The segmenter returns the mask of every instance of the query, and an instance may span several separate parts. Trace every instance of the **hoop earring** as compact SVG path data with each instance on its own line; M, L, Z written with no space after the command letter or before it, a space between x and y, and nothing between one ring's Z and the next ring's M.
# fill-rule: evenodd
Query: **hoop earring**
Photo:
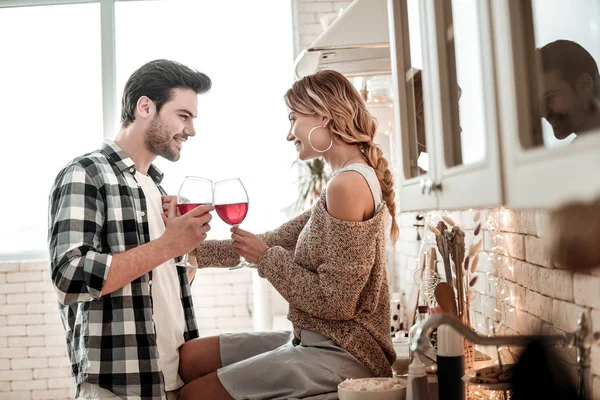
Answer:
M332 136L331 140L330 144L327 149L323 150L319 150L315 148L311 141L311 136L314 130L318 128L324 128L320 125L317 125L310 130L308 136L308 142L312 149L317 152L320 153L324 153L331 149L331 148L333 144L333 138Z

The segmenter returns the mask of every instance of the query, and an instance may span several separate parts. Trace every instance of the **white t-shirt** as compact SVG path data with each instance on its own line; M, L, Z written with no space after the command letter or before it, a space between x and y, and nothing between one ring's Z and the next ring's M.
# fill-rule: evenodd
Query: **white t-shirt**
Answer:
M184 344L185 318L181 298L181 289L177 269L173 260L169 260L152 271L152 279L153 319L155 327L159 357L158 364L164 376L166 392L180 388L184 383L178 374L179 360L179 347ZM161 195L154 181L148 176L144 175L138 171L135 175L145 195L147 206L150 239L154 240L160 237L166 230L161 216L162 212L162 206Z

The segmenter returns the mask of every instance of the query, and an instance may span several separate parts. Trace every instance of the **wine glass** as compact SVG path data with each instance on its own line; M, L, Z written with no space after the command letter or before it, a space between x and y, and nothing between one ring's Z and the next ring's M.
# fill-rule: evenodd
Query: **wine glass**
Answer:
M183 215L201 205L213 205L213 184L211 180L195 176L186 176L178 192L178 202L177 206L182 216ZM190 263L189 262L187 253L182 256L181 260L174 265L185 267L194 268L198 268Z
M226 223L233 226L238 226L247 216L249 199L245 188L240 179L235 178L216 182L214 186L214 200L215 210L219 217ZM240 263L236 266L229 269L236 269L248 266L250 264L240 255Z

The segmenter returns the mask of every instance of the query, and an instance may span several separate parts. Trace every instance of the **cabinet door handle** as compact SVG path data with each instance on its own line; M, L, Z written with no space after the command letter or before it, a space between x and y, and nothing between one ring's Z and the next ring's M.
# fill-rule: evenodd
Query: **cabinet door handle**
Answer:
M429 178L421 178L420 183L420 190L421 188L422 195L430 195L435 191L441 191L442 189L442 183L435 183Z
M420 181L420 187L422 195L430 195L431 191L431 179L427 178L421 178Z

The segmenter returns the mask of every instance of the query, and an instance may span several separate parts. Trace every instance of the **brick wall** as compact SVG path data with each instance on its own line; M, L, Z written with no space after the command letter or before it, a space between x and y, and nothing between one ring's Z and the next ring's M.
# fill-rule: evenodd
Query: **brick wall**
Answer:
M5 400L51 399L56 400L74 398L74 388L70 376L64 333L54 292L50 280L48 263L43 261L29 261L15 262L0 262L0 399ZM208 336L224 332L252 331L252 322L249 312L252 306L251 270L245 269L234 271L215 269L199 270L192 286L196 315L201 336Z
M307 48L322 32L322 28L320 22L320 18L328 14L338 14L341 8L347 7L352 1L338 2L334 2L327 0L322 1L308 0L295 0L297 31L297 42L300 46L300 50Z
M490 333L488 327L490 319L495 321L504 320L504 324L499 327L499 334L530 334L542 332L572 331L577 328L576 321L581 313L586 313L596 330L600 330L600 267L588 274L562 269L552 264L544 247L543 237L548 215L544 210L520 212L507 210L501 215L500 234L504 239L505 256L500 263L494 264L487 258L492 248L491 233L487 226L484 232L484 246L481 253L471 311L473 327L482 334ZM409 294L413 283L413 275L416 268L419 244L416 240L415 213L406 213L401 216L401 233L396 255L396 274L399 278L395 283L394 289ZM600 347L592 346L591 371L586 381L594 393L593 399L600 399ZM465 230L467 242L472 235L475 225L473 218L476 211L450 212L451 218ZM567 364L571 375L575 378L575 349L567 349L560 352L561 357ZM504 277L509 296L499 296L497 288L498 276ZM482 210L481 220L486 222L491 210ZM501 319L497 310L504 310L506 317ZM486 353L493 354L495 349L484 349ZM508 298L503 307L500 298ZM503 351L503 357L509 357L508 351Z

